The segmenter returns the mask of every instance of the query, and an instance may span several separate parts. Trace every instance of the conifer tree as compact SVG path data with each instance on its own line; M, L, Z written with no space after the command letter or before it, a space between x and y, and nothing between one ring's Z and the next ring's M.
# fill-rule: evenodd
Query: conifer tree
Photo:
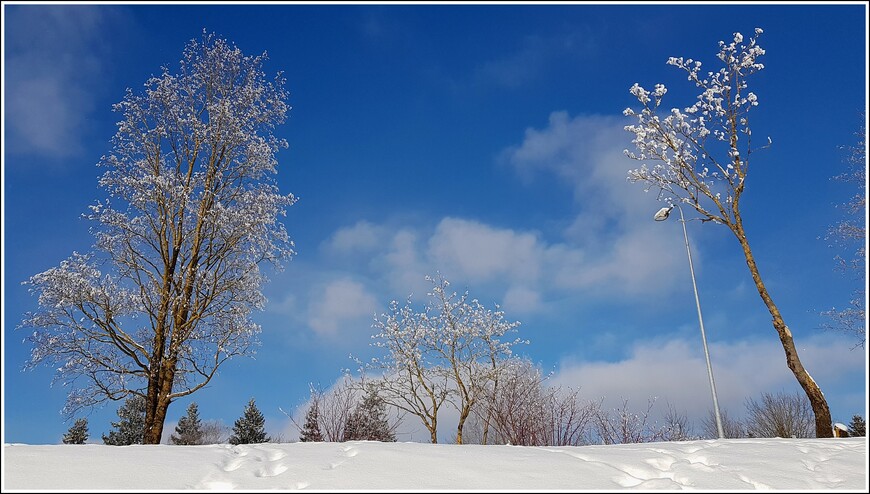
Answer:
M112 426L117 429L109 432L108 436L104 435L101 437L106 445L114 445L119 446L143 443L145 419L145 399L141 396L137 395L127 399L117 412L120 419L118 422L112 422Z
M88 422L86 418L81 418L76 420L74 424L70 428L67 433L63 435L62 442L65 444L85 444L89 436L88 427Z
M265 422L264 417L255 404L255 400L252 398L246 407L243 416L236 420L233 427L233 433L229 440L230 444L236 445L241 444L251 444L268 442L269 440L265 432L264 425Z
M202 444L203 434L201 421L198 412L198 405L192 401L187 410L187 415L180 419L175 429L175 434L172 434L170 438L173 444L180 445L195 445Z
M309 408L306 414L305 423L301 432L300 439L301 442L323 442L324 440L319 427L319 409L318 404L315 400Z
M851 421L848 426L848 431L850 436L855 437L862 437L866 436L866 426L865 421L862 416L858 415L854 415Z
M375 388L370 388L365 398L349 416L345 426L343 441L362 440L389 442L396 442L394 433L388 422L386 415L386 405L383 399L379 397Z

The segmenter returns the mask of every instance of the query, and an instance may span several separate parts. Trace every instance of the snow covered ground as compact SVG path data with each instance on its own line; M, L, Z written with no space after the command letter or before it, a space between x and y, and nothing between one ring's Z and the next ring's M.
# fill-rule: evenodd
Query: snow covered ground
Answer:
M80 490L266 490L548 490L693 489L706 490L772 489L793 490L839 490L868 492L867 438L835 439L739 439L573 447L532 447L370 442L186 446L25 445L4 444L3 490L59 489Z

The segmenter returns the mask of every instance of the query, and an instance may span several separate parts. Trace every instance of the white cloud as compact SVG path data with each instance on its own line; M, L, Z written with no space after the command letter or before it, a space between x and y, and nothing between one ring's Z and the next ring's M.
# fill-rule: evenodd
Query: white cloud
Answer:
M360 328L367 330L369 326L363 319L370 320L377 307L377 301L365 288L361 283L350 279L340 279L328 283L319 294L313 296L309 301L308 322L311 328L319 334L327 336L338 336L340 332L354 330Z
M104 31L126 22L117 10L82 6L21 6L6 9L5 93L7 134L5 141L14 153L63 158L80 152L82 137L87 127L88 115L94 110L95 94L104 80L104 64L102 60L111 49L111 44L103 43L102 36L115 36Z
M519 232L509 229L497 229L481 223L455 218L444 218L438 225L434 233L429 240L429 257L439 268L455 270L471 282L480 281L488 281L496 277L506 277L512 280L525 281L532 281L538 278L542 257L541 246L536 236L529 232Z
M636 410L646 406L648 399L657 398L656 408L661 412L666 411L666 401L695 421L707 416L712 407L712 396L701 342L699 335L697 339L672 339L664 342L640 341L633 343L629 357L615 362L562 362L553 379L555 384L580 388L582 397L591 400L604 399L604 406L619 407L624 399L629 399L629 407ZM788 369L778 340L771 339L710 343L711 361L720 409L727 410L731 416L738 417L743 414L745 400L750 397L757 399L762 392L799 391L796 380ZM833 385L846 374L864 372L864 354L843 350L848 347L842 340L813 337L799 348L800 355L806 367L824 390L827 385Z
M508 289L505 295L502 303L502 307L508 307L512 312L519 313L531 313L536 312L542 308L541 296L538 291L522 286L515 286Z
M325 243L325 250L332 254L341 255L347 255L362 252L369 252L377 248L386 236L388 232L386 228L375 225L367 221L360 221L352 226L338 229Z

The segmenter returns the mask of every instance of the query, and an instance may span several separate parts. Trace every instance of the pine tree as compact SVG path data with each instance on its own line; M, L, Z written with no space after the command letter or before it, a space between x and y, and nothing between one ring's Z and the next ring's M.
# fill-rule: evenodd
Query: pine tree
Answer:
M252 398L246 407L243 416L236 420L233 427L233 433L229 440L230 444L236 445L241 444L248 444L269 442L269 438L266 435L264 427L265 422L264 417L255 404L255 400Z
M180 445L195 445L202 444L203 434L201 423L198 412L198 405L192 401L187 410L187 415L180 419L175 429L175 434L172 434L170 438L173 444Z
M849 435L852 437L862 437L866 436L866 426L865 421L862 416L858 415L854 415L851 421L848 426Z
M85 444L89 436L88 427L88 422L86 418L81 418L76 420L74 424L70 428L67 433L63 435L62 442L65 444Z
M301 442L322 442L324 440L319 428L319 411L318 404L315 400L306 413L305 423L301 432L300 439Z
M144 436L145 410L145 399L141 396L137 395L127 399L117 412L121 421L111 423L117 430L109 432L109 436L103 435L102 438L106 445L114 445L118 446L136 444L142 444Z
M383 399L379 397L376 391L372 388L368 392L365 398L348 417L344 430L343 441L362 440L389 442L395 442L396 438L388 422L386 415L386 405Z

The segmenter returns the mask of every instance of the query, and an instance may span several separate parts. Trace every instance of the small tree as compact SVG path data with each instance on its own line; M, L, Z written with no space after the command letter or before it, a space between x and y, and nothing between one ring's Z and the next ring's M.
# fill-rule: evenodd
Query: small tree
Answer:
M300 442L321 442L324 440L319 428L319 409L317 401L313 401L310 406L306 414L305 421L300 436Z
M729 415L725 409L722 409L720 415L724 433L724 437L730 439L739 438L743 438L747 436L744 425L738 419L734 419ZM710 409L706 417L701 419L702 437L712 439L719 438L715 414L714 410Z
M229 439L230 444L236 445L241 444L245 444L264 443L269 441L264 428L265 421L264 417L255 404L255 400L252 397L244 411L243 416L236 420L233 427L233 433Z
M78 418L70 428L67 433L63 435L62 442L65 444L85 444L89 436L88 425L88 420L85 418Z
M814 437L812 410L807 399L799 393L789 394L781 392L774 394L764 392L761 396L761 401L757 402L749 397L746 402L746 425L747 433L750 437L765 438L775 437L786 438L805 438Z
M459 413L456 442L462 444L463 428L476 403L485 395L488 385L496 380L503 360L511 355L511 347L521 340L502 341L507 334L521 323L505 321L503 311L486 309L478 300L470 298L468 292L461 294L447 291L450 283L440 275L425 278L434 285L423 311L414 311L409 298L405 306L400 308L395 300L390 303L390 313L375 319L373 327L380 331L373 337L378 341L373 345L386 349L387 355L382 359L375 359L366 366L384 372L384 378L370 383L378 388L380 396L390 405L419 417L429 432L432 444L437 442L438 412L445 402L452 404Z
M865 421L862 416L858 415L854 415L851 421L848 425L848 431L850 436L857 437L862 437L866 436L866 426Z
M201 421L198 412L198 405L193 401L188 407L186 415L180 419L175 429L175 434L172 434L170 438L173 444L180 445L197 445L202 444L203 433Z
M214 420L203 422L201 427L202 435L200 444L206 445L211 444L220 444L224 442L227 434L227 428L221 421Z
M395 427L390 426L386 413L386 404L378 395L375 387L370 387L365 398L350 415L344 429L343 441L362 440L389 442L396 442L394 433Z
M101 437L106 445L114 445L119 446L143 443L145 427L145 398L141 396L137 395L127 399L117 412L120 420L111 424L116 430L109 432L108 436L104 435Z
M689 206L699 214L702 221L724 225L730 229L740 246L756 289L772 319L772 324L780 340L788 366L810 401L815 417L815 429L818 437L833 437L831 416L828 404L820 388L801 362L792 334L762 279L744 227L740 204L747 182L750 155L760 149L752 138L749 122L749 111L758 105L758 96L746 88L749 77L765 67L758 59L766 52L756 43L763 30L756 28L754 37L746 45L742 34L736 32L731 43L719 42L718 59L725 65L716 72L701 72L701 61L672 57L666 62L684 71L700 91L693 104L683 109L673 108L664 116L659 116L660 106L667 89L660 83L651 92L636 83L629 90L641 104L640 110L626 109L623 114L636 119L636 124L624 128L634 134L633 143L639 153L625 151L629 157L636 160L658 162L651 169L645 164L627 173L629 181L644 183L646 190L655 189L661 200Z

